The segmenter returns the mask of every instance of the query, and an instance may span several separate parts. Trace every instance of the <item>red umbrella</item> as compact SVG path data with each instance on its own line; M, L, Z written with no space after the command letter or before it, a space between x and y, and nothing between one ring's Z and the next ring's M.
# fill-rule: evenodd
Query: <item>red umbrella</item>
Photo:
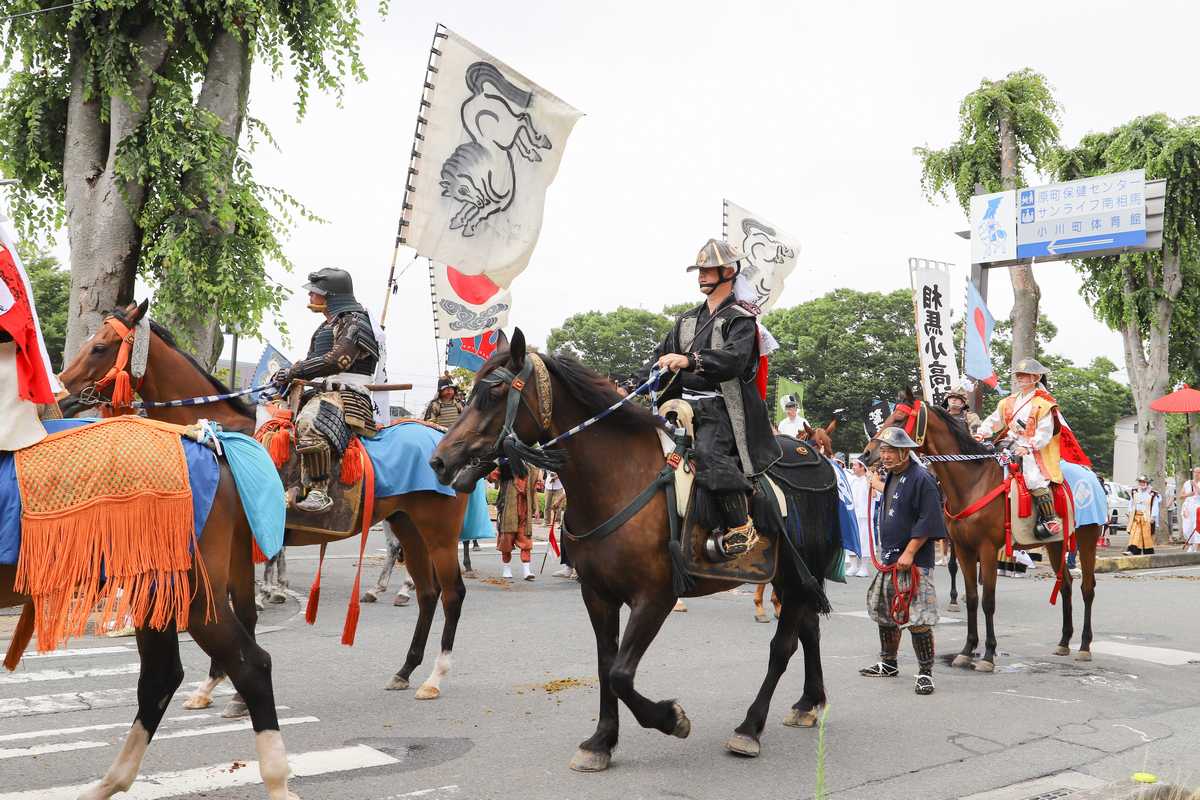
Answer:
M1200 391L1185 384L1179 389L1155 400L1150 405L1151 409L1167 413L1191 413L1200 412Z

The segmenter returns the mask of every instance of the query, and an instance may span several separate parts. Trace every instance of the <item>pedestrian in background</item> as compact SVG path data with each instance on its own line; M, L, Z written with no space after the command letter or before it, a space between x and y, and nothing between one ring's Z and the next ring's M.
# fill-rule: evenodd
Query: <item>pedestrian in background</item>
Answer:
M427 405L422 418L448 429L453 426L463 412L464 405L457 395L457 390L450 375L444 374L438 381L438 392L436 397Z
M871 500L871 478L863 461L856 456L851 462L852 473L849 478L852 492L859 534L860 552L853 576L858 577L870 577L870 521L869 504ZM847 569L846 575L851 576L851 571Z
M1156 523L1160 509L1161 498L1157 492L1149 486L1148 476L1142 475L1137 478L1137 485L1131 494L1128 526L1129 544L1123 555L1150 555L1154 553L1154 539Z
M1186 552L1200 552L1200 528L1197 517L1200 507L1200 467L1194 467L1191 471L1191 478L1183 483L1179 494L1181 531L1184 539Z

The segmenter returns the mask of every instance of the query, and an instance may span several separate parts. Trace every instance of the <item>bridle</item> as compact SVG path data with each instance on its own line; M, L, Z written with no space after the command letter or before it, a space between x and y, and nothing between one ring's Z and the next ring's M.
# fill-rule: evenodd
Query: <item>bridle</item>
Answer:
M130 363L135 350L145 350L148 346L148 337L139 334L140 323L130 326L111 314L103 322L120 337L121 342L114 364L100 379L84 386L79 393L79 401L86 405L108 404L113 414L125 414L133 409L133 394L140 389L144 381L145 367L145 354L140 352L140 358L134 358L135 364ZM109 399L102 396L101 390L112 384ZM146 346L141 345L139 340L145 338ZM136 387L132 384L135 377L137 381Z
M532 445L525 443L516 433L515 424L522 405L539 427L539 440L549 431L553 410L553 400L549 372L538 354L528 353L520 370L515 373L505 366L497 367L485 377L478 380L472 392L472 398L477 392L487 391L500 386L508 386L504 421L494 443L484 456L472 460L476 465L505 459L520 478L528 474L527 462L542 468L556 471L566 464L566 452L560 449L546 449L549 445L559 441L561 436L544 445L538 442ZM531 376L536 380L538 404L536 410L524 392Z

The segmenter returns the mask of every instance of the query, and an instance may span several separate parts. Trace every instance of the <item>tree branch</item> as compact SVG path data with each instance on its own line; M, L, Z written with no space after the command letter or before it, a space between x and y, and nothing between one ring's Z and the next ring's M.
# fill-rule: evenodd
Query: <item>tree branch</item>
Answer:
M136 131L148 113L150 97L153 93L155 76L163 66L171 50L167 28L156 18L148 24L138 36L137 42L141 56L141 63L131 77L129 98L114 96L111 102L109 143L107 167L111 172L115 167L117 150L124 139ZM135 213L144 192L144 188L129 186L130 200Z

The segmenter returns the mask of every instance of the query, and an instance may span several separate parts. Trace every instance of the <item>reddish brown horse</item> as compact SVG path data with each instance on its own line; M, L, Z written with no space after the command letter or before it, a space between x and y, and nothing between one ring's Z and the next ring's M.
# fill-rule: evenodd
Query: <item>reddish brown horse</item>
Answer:
M445 616L440 653L433 672L418 690L417 699L432 699L440 696L440 682L449 671L455 635L465 591L457 557L459 536L469 494L449 496L433 492L414 492L375 500L373 522L387 521L404 547L406 564L417 591L419 614L406 660L385 688L408 689L411 675L422 662L439 595ZM229 389L204 370L194 359L179 349L168 332L151 321L149 350L143 379L137 391L145 401L158 402L228 393ZM80 404L79 395L86 387L94 387L116 362L122 338L111 325L106 325L87 342L59 378L73 396L62 404L65 414L77 410ZM227 430L253 433L255 416L247 406L233 400L193 406L147 409L147 417L187 425L203 417L221 424ZM246 588L230 596L239 618L252 632L258 618L253 596L253 567L247 562L245 576L238 576ZM113 312L113 316L131 330L147 311L148 301ZM223 674L216 663L203 690L211 692Z
M253 639L251 630L232 612L224 597L249 597L253 609L253 566L251 562L251 531L229 469L220 458L220 478L212 506L199 541L198 555L207 573L210 596L194 565L189 577L196 590L189 606L190 622L188 630L193 639L230 678L247 705L254 729L262 774L270 800L296 799L287 789L288 767L280 733L273 692L270 657ZM138 712L121 751L100 782L80 795L80 800L104 800L129 789L136 777L147 747L184 676L175 621L171 621L161 630L140 626L135 633L141 664L137 686ZM26 606L10 649L10 669L32 634L32 600L15 592L16 567L0 565L0 607Z
M569 498L563 529L579 535L571 541L571 559L580 576L582 594L596 638L601 709L595 733L581 744L569 766L581 772L607 769L618 738L618 701L624 702L641 726L685 739L691 725L679 702L649 700L634 688L637 666L676 602L666 501L660 488L639 509L632 501L651 489L665 464L656 418L635 404L628 404L552 449L540 450L521 443L543 442L584 422L620 399L611 383L570 357L527 354L523 334L516 330L509 350L494 355L479 371L468 407L436 449L431 464L442 480L464 490L489 472L502 451L557 469ZM807 493L795 499L805 535L801 555L817 577L802 578L795 559L782 555L774 583L784 605L771 646L768 672L746 716L726 745L733 753L756 756L772 695L799 641L804 646L805 672L804 693L785 719L785 725L812 727L825 700L819 649L819 609L828 607L820 583L826 567L841 552L836 537L836 489ZM735 582L699 578L685 596L701 596L734 588ZM619 629L621 604L631 607L623 635ZM606 523L612 526L610 536L587 535Z
M970 667L982 672L993 672L997 646L994 623L998 552L1005 546L1005 499L999 496L976 513L957 519L947 519L954 553L963 575L967 610L967 638L961 651L953 660L953 666ZM941 486L947 510L956 513L967 509L1004 481L1005 473L995 458L987 458L993 451L973 439L962 425L952 420L943 409L926 404L927 428L919 452L928 455L957 455L980 456L979 460L930 463ZM1092 607L1095 591L1095 560L1100 525L1084 525L1076 529L1084 606L1082 637L1076 660L1090 661ZM1059 541L1043 545L1062 585L1062 633L1054 655L1069 655L1073 630L1072 607L1072 576L1063 563L1064 542ZM905 398L883 425L903 427L909 424L915 400L909 391ZM985 619L986 635L982 657L974 661L979 639L977 621L980 577L983 584L982 605ZM877 459L877 442L872 441L867 448L871 462Z

